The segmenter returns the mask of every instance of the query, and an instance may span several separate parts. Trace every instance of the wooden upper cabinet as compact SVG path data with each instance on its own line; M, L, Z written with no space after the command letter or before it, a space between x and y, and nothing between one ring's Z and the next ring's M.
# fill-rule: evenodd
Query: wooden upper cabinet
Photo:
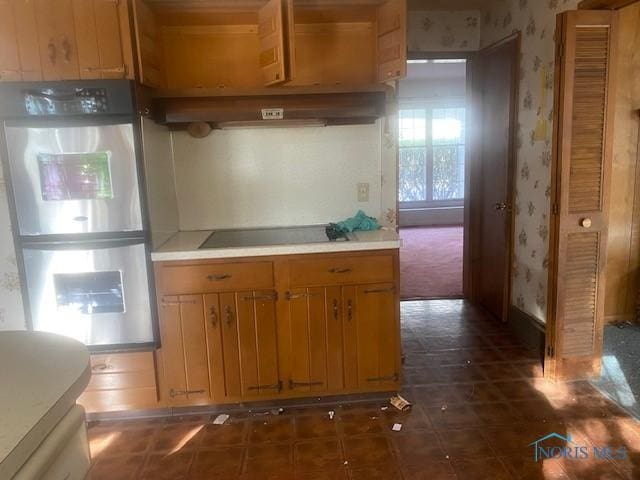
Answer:
M156 21L155 15L149 6L142 0L132 0L136 43L138 60L138 78L141 84L156 88L164 86L164 81L162 53L160 31L159 27Z
M569 11L558 16L557 34L554 152L552 182L552 203L554 207L550 233L550 302L547 321L545 375L555 379L576 379L599 375L602 350L605 289L604 269L606 257L612 154L615 87L615 62L617 38L617 13L608 11L585 11Z
M406 41L407 31L407 13L406 0L390 0L378 7L377 18L377 63L378 71L377 78L379 82L401 79L406 76L407 45Z
M133 78L132 51L127 0L0 0L0 80L11 81L65 80L120 78Z
M131 40L129 28L129 15L126 1L118 0L73 0L73 8L80 78L89 79L133 78Z
M16 25L12 3L8 0L0 0L0 81L18 81L22 79L21 68L17 38L16 37Z
M288 60L285 51L285 37L283 11L283 0L271 0L258 11L258 35L260 44L259 59L259 63L263 78L263 82L265 86L273 85L282 83L288 80L287 75L287 64Z
M72 0L35 0L38 39L44 80L71 80L80 78L73 7Z

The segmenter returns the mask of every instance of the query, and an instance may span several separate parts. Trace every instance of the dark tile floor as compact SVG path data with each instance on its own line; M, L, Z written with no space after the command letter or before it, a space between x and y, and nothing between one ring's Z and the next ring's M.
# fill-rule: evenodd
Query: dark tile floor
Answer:
M94 464L92 479L298 479L302 480L449 479L603 479L640 478L640 425L585 382L555 385L542 380L539 362L488 315L460 300L409 302L402 304L402 334L406 358L404 395L415 403L411 411L403 414L380 402L287 409L281 416L234 413L224 426L212 425L210 414L131 421L105 422L92 425L89 430ZM588 459L558 458L535 462L531 442L553 432L568 438L573 443L551 439L542 444L547 447L585 447L590 454ZM613 448L611 458L593 458L593 446ZM404 425L399 433L390 430L394 422ZM335 417L330 419L327 411L335 410Z

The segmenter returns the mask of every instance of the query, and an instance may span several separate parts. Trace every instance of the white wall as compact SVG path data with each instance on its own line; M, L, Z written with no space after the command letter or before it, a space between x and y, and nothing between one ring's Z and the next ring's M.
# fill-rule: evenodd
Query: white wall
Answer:
M382 218L381 181L382 120L374 125L257 129L217 130L204 139L191 138L186 132L173 132L173 141L180 230L187 230L316 224L340 220L354 215L359 208L372 216ZM357 202L357 183L370 183L369 202Z
M147 190L147 198L151 229L152 244L154 248L162 244L172 235L178 231L179 225L173 159L172 137L170 131L165 127L158 125L151 120L143 117L142 130L145 171Z

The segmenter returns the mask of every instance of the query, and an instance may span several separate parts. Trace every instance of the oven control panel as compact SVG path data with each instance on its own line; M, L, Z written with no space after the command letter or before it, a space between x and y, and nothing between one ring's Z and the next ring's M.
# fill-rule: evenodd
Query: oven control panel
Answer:
M109 107L107 92L107 88L82 87L69 89L59 88L27 89L23 93L24 103L26 114L34 116L63 115L93 114L108 113Z

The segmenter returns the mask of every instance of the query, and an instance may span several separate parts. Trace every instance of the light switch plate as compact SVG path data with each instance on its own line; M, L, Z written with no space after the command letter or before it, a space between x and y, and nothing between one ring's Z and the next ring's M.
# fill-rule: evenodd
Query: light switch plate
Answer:
M357 188L357 189L358 202L368 202L369 200L369 196L370 184L368 183L358 183Z

